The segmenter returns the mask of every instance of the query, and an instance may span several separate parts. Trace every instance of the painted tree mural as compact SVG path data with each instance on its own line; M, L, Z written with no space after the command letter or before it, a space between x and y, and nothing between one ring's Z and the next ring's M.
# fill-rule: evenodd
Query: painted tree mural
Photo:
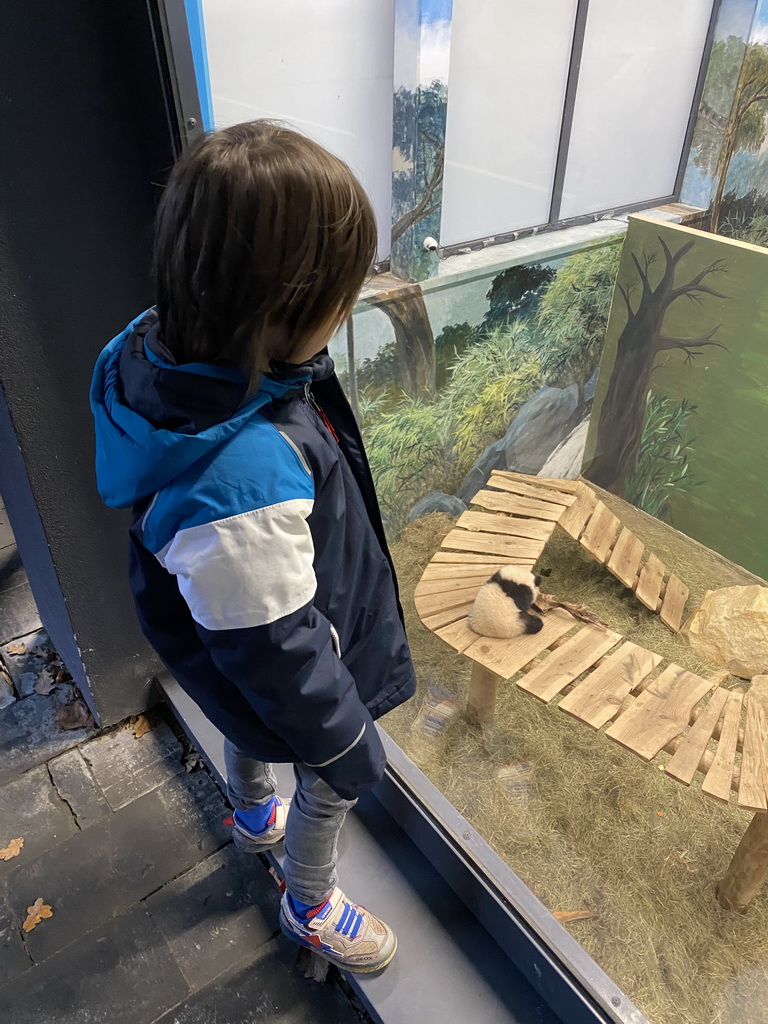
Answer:
M662 236L658 235L660 252L630 253L635 279L632 283L621 272L616 287L626 310L626 323L618 338L614 365L599 416L594 458L584 475L600 486L621 496L625 495L628 480L636 471L648 408L652 374L662 353L683 352L688 363L708 347L726 348L715 336L720 328L718 323L698 336L675 336L665 332L665 319L671 306L682 299L701 305L704 295L726 300L726 295L713 287L712 279L727 272L725 262L720 259L713 261L687 281L680 272L680 264L697 242L691 238L673 252ZM657 270L660 254L664 262L659 276Z
M437 257L421 248L413 230L419 225L419 237L431 235L439 239L445 152L445 129L447 106L447 87L439 80L427 86L420 85L413 91L404 87L397 88L394 97L393 122L393 192L392 259L402 276L420 281L432 275Z
M406 287L400 287L391 292L380 292L371 300L371 305L382 310L389 320L393 327L403 389L408 396L433 398L436 393L436 365L434 337L422 289L417 283Z
M733 158L738 153L758 153L765 142L768 131L768 45L755 42L748 45L737 35L714 43L692 145L694 166L715 179L715 189L710 208L710 229L716 233L721 229L723 203Z

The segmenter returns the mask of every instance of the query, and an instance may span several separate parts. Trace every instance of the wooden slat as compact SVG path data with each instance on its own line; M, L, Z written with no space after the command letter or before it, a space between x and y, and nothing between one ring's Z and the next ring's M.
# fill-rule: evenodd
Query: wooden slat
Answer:
M558 521L558 525L562 528L574 539L578 540L598 503L597 495L588 487L584 486L578 497L577 502L567 510Z
M486 556L440 550L433 555L431 563L442 563L462 565L481 564L485 565L493 563L498 567L511 564L533 564L533 560L529 558L525 559L498 555Z
M505 565L511 564L507 561L501 562L486 562L482 560L478 562L456 564L431 562L425 570L421 578L423 582L454 581L459 580L465 577L484 576L488 578Z
M516 684L522 689L543 701L548 702L594 664L622 638L618 634L588 625L519 679Z
M689 589L674 573L668 579L660 614L661 620L674 631L678 632L682 624L683 614L689 594Z
M607 565L610 572L615 576L626 586L633 589L637 579L644 550L644 543L625 526L620 534Z
M456 522L456 527L472 531L479 531L496 533L516 537L521 543L522 548L541 553L545 545L545 540L527 538L519 533L516 524L525 521L501 514L492 514L484 512L467 511L460 516Z
M544 616L544 626L538 634L526 635L511 640L480 637L464 652L471 659L478 662L504 678L509 678L535 657L572 628L576 624L576 620L562 609L556 609Z
M510 492L506 481L496 475L492 475L488 482L488 487L495 487L508 492L510 511L516 515L549 521L556 522L564 512L564 506L515 495Z
M643 691L632 706L621 715L606 732L608 736L646 760L650 760L657 755L664 745L682 733L690 720L692 710L701 698L714 687L713 681L704 679L675 665L671 665Z
M459 588L449 591L444 591L436 594L420 595L414 595L414 604L421 619L451 608L473 602L479 589L480 584L467 588Z
M582 681L559 703L559 708L596 729L600 728L612 719L619 712L626 696L663 661L661 656L631 643L625 643Z
M421 619L422 623L430 630L435 631L442 626L446 626L468 616L472 608L474 602L469 602L453 608L441 611Z
M731 691L728 696L722 729L714 759L702 784L702 791L715 798L729 802L732 785L743 699L743 694Z
M766 796L766 769L764 748L766 727L765 715L759 702L748 693L746 697L746 721L738 796L738 806L754 811L765 811L768 807Z
M490 481L503 479L505 490L523 497L530 497L566 507L572 505L576 500L576 495L571 493L559 492L551 488L532 484L517 478L512 474L498 471L494 471Z
M489 573L431 580L422 578L415 589L414 597L418 597L464 588L478 587L485 583L494 573L495 569Z
M460 550L488 554L497 554L529 561L537 559L542 551L539 544L519 538L481 532L473 532L457 529L449 531L443 542L444 547Z
M510 521L519 536L546 541L551 536L556 524L552 522L515 516L516 504L515 497L499 491L481 490L472 498L470 503L495 512L504 512L514 517Z
M646 563L642 567L636 591L636 596L646 607L655 612L658 607L660 593L664 574L666 570L663 562L653 553L649 553Z
M687 786L691 783L714 731L719 722L729 694L724 688L718 687L714 691L709 702L691 727L673 756L665 767L665 772Z
M581 545L598 561L603 562L607 560L620 526L620 521L610 509L601 502L599 502L585 527L580 540Z
M562 491L568 493L577 493L585 485L579 480L571 480L550 478L533 475L517 473L509 471L496 470L500 475L506 477L522 482L528 483L533 485L550 487L555 490Z
M479 636L469 628L467 617L435 630L437 636L439 637L460 653L464 652Z

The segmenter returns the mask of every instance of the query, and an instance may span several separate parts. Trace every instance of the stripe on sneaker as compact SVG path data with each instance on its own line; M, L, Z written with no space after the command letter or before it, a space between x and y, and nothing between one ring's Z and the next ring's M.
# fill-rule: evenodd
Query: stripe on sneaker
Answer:
M346 927L349 919L353 913L351 905L346 902L343 914L336 925L335 930L342 934L346 934Z
M349 937L352 941L356 939L361 926L363 921L363 914L358 912L356 921L352 931Z

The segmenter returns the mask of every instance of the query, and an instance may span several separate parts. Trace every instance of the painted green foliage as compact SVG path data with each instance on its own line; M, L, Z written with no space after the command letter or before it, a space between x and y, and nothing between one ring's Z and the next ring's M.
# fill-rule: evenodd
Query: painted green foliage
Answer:
M598 365L620 248L615 242L584 250L548 266L538 264L512 268L496 276L486 294L489 305L483 320L475 327L464 321L446 326L433 341L439 388L416 390L404 383L410 375L398 341L382 346L374 359L361 360L355 369L361 419L365 440L387 528L393 536L405 523L412 505L434 489L454 493L469 469L487 445L503 436L520 407L545 384L562 388L576 383L581 393ZM419 318L428 313L425 297L415 285L418 295ZM341 371L342 384L348 385L348 372Z
M768 269L768 251L686 228L632 216L617 281L590 430L585 475L754 572L768 577L768 541L763 520L766 471L765 439L768 426L768 295L764 286Z

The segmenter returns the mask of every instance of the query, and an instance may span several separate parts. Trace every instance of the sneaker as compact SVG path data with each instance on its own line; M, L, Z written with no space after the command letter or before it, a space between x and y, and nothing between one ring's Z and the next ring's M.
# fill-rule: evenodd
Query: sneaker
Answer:
M396 936L389 926L362 907L351 903L338 886L316 913L307 919L299 916L293 911L291 897L286 893L282 898L280 910L280 924L284 933L295 942L306 947L345 970L357 973L371 973L382 969L393 959L397 946Z
M274 799L273 819L266 830L260 833L254 833L248 829L236 809L232 814L232 833L234 844L238 849L251 853L258 853L274 846L284 840L287 816L290 805L290 799L285 800L277 795Z

